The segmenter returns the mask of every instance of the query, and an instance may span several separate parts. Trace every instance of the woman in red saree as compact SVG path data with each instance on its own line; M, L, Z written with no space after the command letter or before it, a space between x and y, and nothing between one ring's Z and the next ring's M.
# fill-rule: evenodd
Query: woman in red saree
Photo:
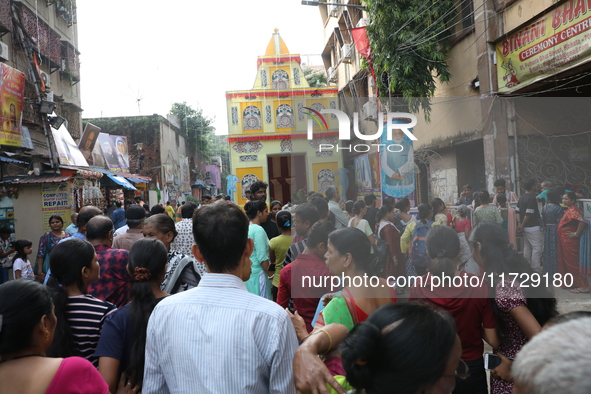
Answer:
M576 196L574 192L570 192L563 195L563 204L568 207L562 218L558 226L558 269L563 278L566 273L573 274L573 287L570 291L574 293L589 293L589 285L586 278L580 275L579 264L579 257L580 237L586 224L580 211L576 206Z

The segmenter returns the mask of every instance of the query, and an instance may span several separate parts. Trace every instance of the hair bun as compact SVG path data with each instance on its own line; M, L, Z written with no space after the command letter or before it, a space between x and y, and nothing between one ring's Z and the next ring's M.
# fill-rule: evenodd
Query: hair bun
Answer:
M372 379L371 366L374 359L375 355L379 353L380 342L382 337L379 328L372 324L367 322L362 322L357 325L346 338L342 345L342 360L343 366L347 371L347 380L355 387L359 389L366 389L371 386Z
M136 267L134 270L134 281L139 282L149 281L151 276L150 272L148 269L141 267Z

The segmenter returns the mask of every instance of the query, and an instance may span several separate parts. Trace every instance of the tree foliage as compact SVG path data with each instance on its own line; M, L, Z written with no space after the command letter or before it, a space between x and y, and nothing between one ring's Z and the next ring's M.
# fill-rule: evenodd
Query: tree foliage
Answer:
M310 87L316 88L321 87L327 87L327 77L325 73L309 68L304 68L303 73Z
M366 0L365 4L372 24L366 27L371 47L371 56L381 97L403 97L410 111L415 113L423 109L427 119L430 113L430 97L434 95L436 78L443 82L448 82L451 76L447 62L446 52L451 48L447 39L457 14L455 1L451 0Z

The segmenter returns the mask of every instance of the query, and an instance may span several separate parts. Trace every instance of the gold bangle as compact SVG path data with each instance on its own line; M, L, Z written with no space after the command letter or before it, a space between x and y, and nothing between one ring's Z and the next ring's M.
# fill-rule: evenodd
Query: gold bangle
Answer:
M329 346L327 350L326 350L324 354L328 353L331 350L332 346L332 338L331 336L326 330L322 329L318 329L319 332L323 332L324 333L328 336L329 340Z

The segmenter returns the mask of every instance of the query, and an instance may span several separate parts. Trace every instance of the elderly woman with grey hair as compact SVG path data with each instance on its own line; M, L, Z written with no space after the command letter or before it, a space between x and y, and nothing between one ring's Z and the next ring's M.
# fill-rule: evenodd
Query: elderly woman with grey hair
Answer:
M470 235L472 228L471 221L467 218L471 210L464 204L460 204L457 209L457 214L452 221L452 227L457 233L460 243L460 267L463 266L463 270L469 273L476 275L480 275L480 270L477 264L472 257L471 249L467 241Z
M591 346L591 335L588 330L591 325L591 318L579 318L562 323L557 324L541 332L522 348L512 365L511 373L515 383L513 393L524 394L576 394L591 393L591 376L588 372L591 368L591 354L588 350Z

